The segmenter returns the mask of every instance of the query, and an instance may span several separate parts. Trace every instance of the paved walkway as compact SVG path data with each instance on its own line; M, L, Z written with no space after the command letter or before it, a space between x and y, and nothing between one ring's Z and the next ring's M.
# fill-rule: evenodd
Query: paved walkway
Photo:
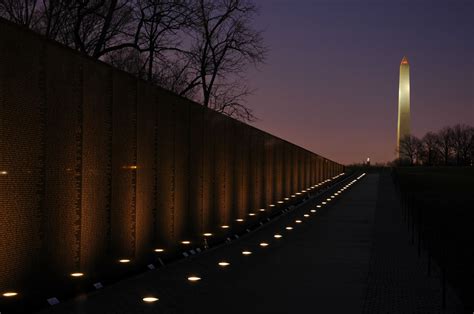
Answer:
M256 232L222 248L211 250L195 258L187 259L118 283L77 299L46 309L43 313L255 313L415 313L435 313L440 311L440 292L439 281L425 276L415 251L408 243L406 231L400 228L394 191L387 174L371 174L362 179L315 213L310 213L310 209L316 209L315 204L307 204ZM146 296L157 296L160 301L146 305L141 299ZM193 283L186 281L189 275L197 275L203 280ZM218 261L231 262L227 268L218 267ZM247 257L240 253L247 249L253 253ZM264 248L258 244L264 240L270 245ZM276 233L282 234L284 238L276 239L272 236ZM449 294L450 300L448 304L455 304L453 295ZM285 226L292 226L294 230L286 230ZM294 223L297 218L303 223Z

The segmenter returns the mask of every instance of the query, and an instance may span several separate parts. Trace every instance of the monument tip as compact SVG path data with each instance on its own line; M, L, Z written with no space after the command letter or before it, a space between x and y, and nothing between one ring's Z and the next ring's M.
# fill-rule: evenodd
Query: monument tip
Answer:
M408 64L408 60L405 55L402 59L401 64Z

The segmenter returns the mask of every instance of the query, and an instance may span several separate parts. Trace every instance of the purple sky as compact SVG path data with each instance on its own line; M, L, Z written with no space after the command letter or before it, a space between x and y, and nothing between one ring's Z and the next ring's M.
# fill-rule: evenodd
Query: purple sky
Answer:
M255 126L341 163L361 162L370 156L373 163L394 160L397 120L398 78L400 61L405 54L410 62L411 87L412 133L417 136L422 136L429 130L435 131L446 125L461 123L474 125L474 0L457 0L441 1L419 0L400 1L378 0L256 0L261 7L261 13L256 22L258 28L265 30L265 39L270 51L268 61L256 71L252 70L249 75L250 84L258 90L247 100L260 119Z

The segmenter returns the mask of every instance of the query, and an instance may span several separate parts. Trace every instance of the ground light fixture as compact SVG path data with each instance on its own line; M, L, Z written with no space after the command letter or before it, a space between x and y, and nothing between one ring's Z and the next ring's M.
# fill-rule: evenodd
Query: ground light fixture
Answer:
M261 242L259 245L262 247L267 247L269 244L265 242Z
M316 211L317 210L314 209L310 210L312 213L316 213Z
M281 201L276 202L279 204L283 204L285 202Z
M2 294L4 297L13 297L18 295L18 293L13 291L9 291Z
M270 204L269 207L275 207L275 205L274 204Z
M247 215L251 216L255 216L255 213L250 213Z
M264 208L260 208L259 210L260 212L264 212L266 210Z
M222 225L221 228L224 229L228 229L229 227L229 225Z
M154 252L160 253L165 251L163 250L165 249L160 248L156 248L155 250L154 248Z
M293 230L293 227L289 226L288 226L284 229L289 230Z
M222 267L226 267L230 265L230 263L226 261L221 261L217 264Z
M324 205L328 203L323 201L321 204Z
M184 245L188 245L192 243L191 242L187 240L185 240L183 241L180 242Z
M239 218L235 220L238 222L242 222L245 220L241 218Z
M84 273L80 272L73 272L75 273L71 273L70 276L73 277L80 277L84 276Z
M284 200L288 201L290 199L287 197L285 197Z
M148 297L144 297L142 300L147 303L150 303L157 302L159 299L155 297L149 296Z
M119 261L118 259L119 263L129 263L130 261L130 259L119 259Z
M301 223L303 221L299 220L295 220L295 223Z
M245 251L242 251L242 255L246 255L247 256L252 254L252 252L247 250L243 250Z
M280 234L275 234L274 237L275 238L277 239L282 238L282 235Z
M188 279L188 281L192 282L196 282L202 279L200 278L202 277L194 276L190 276L186 279Z
M203 236L208 237L212 236L214 234L210 233L204 233Z
M307 214L304 214L304 217L309 217L311 215Z
M318 208L319 208L323 207L320 205L315 206Z

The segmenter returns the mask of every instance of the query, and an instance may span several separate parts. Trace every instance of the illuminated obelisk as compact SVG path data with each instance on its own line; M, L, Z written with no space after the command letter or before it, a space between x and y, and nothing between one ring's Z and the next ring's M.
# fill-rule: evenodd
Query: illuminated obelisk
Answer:
M405 136L410 135L410 87L409 68L409 64L407 58L403 56L400 66L399 89L398 114L397 142L397 154L399 159L401 157L399 152L400 142Z

